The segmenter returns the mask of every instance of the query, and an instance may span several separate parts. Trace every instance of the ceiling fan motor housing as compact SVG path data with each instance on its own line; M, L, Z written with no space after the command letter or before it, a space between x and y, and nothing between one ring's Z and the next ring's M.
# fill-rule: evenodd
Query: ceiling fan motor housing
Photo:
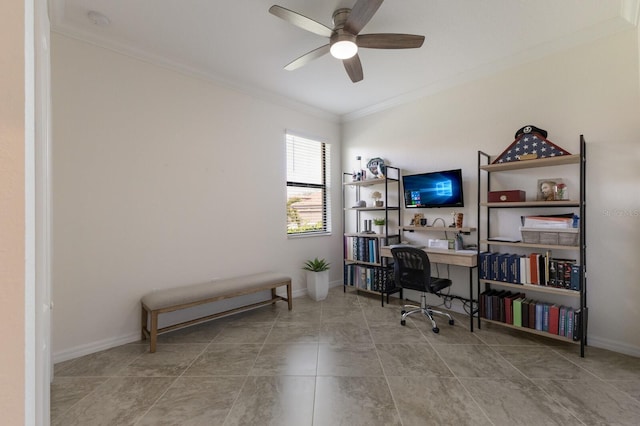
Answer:
M336 10L335 10L332 16L332 20L334 25L334 31L336 31L343 28L352 10L348 8L341 8Z

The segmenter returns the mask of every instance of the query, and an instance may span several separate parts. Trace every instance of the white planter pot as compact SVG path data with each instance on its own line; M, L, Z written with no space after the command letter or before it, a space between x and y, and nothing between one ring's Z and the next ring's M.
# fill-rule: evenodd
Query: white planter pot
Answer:
M318 301L323 300L327 297L329 285L329 270L325 271L317 272L310 271L306 271L307 290L308 294L313 300Z

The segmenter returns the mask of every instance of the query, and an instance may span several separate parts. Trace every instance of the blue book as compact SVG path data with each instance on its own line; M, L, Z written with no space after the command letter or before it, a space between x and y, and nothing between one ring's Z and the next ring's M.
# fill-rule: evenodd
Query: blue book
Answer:
M491 277L490 279L495 281L499 281L500 273L500 268L499 259L500 253L492 253L491 258L490 256L491 264Z
M502 253L498 255L498 265L499 271L497 281L509 282L509 261L512 254L506 253Z
M520 256L516 254L512 254L509 259L509 278L508 282L518 284L520 283Z
M578 265L571 265L570 285L570 289L574 290L579 291L581 290L580 273L581 272L580 268L582 268Z
M537 302L535 308L535 329L541 331L543 330L543 320L544 310L543 305L541 302Z
M549 330L549 319L550 309L549 304L544 303L546 304L543 304L543 317L542 330L546 332L550 331Z
M479 255L479 269L480 279L491 279L491 255L494 253L488 252L481 252Z

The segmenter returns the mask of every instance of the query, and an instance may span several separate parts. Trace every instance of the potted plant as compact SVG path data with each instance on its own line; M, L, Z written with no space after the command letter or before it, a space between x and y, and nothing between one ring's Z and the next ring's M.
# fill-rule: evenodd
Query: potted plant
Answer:
M374 218L373 221L373 223L376 227L377 233L382 234L384 234L384 227L386 223L386 222L385 218Z
M330 268L330 264L324 259L319 259L316 257L315 259L306 261L304 266L302 269L306 271L307 291L310 297L316 301L324 300L327 296L328 292L329 280L328 272Z
M378 207L382 207L383 205L383 201L381 201L382 195L379 191L374 191L371 195L375 202L375 206Z

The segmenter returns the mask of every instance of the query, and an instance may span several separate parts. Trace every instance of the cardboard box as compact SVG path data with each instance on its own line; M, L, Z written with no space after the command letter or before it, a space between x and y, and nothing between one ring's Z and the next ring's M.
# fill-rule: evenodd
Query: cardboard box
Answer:
M507 190L503 191L488 191L488 202L521 202L526 201L526 192L519 190Z

